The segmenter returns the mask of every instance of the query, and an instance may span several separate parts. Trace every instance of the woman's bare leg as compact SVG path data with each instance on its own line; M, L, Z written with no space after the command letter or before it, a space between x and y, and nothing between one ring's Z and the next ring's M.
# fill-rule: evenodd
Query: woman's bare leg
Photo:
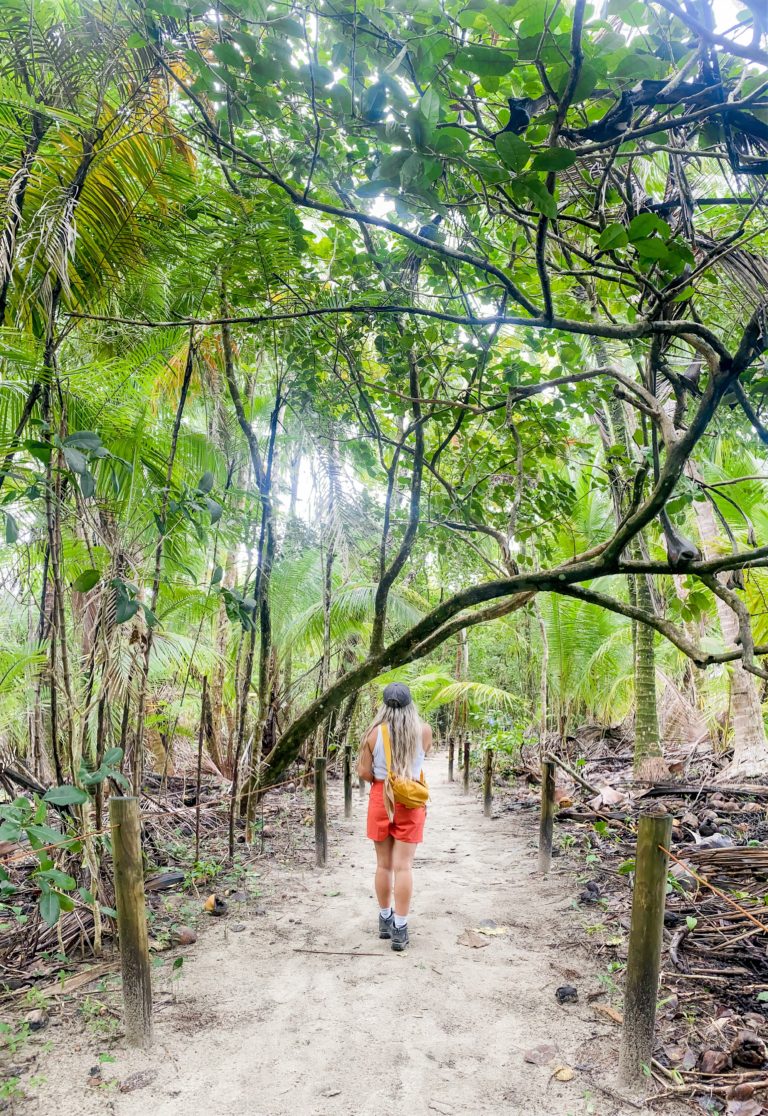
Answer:
M415 843L405 842L394 840L391 863L394 873L395 914L402 918L408 916L413 890L413 884L412 867L417 847Z
M396 843L390 834L384 841L374 842L377 859L377 865L375 877L375 889L380 908L384 909L391 906L393 883L393 847Z

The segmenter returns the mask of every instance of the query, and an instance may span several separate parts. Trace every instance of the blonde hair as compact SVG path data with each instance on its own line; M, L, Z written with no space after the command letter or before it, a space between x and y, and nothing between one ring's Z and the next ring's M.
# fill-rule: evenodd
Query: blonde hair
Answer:
M371 733L383 723L389 726L392 758L392 773L402 778L412 778L413 763L422 745L422 724L415 702L411 701L404 707L392 707L385 704L381 705L373 721L367 729L363 737L363 743Z

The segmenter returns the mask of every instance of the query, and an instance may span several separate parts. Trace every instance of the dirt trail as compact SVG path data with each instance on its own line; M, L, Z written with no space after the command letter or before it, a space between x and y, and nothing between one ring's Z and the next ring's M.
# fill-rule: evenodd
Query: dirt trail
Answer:
M444 755L427 763L432 795L425 842L417 856L410 950L398 956L376 934L377 905L372 890L373 854L364 834L365 801L355 793L354 819L334 824L327 870L304 867L270 869L264 916L250 918L243 933L231 932L233 918L212 924L189 953L175 1001L157 1012L155 1049L149 1054L119 1052L104 1074L122 1079L140 1070L155 1071L151 1084L125 1095L89 1088L85 1082L99 1045L57 1052L55 1071L26 1111L57 1112L59 1116L112 1112L121 1116L374 1116L392 1112L416 1116L510 1113L514 1116L632 1116L638 1112L598 1090L589 1078L611 1088L619 1031L586 1004L586 993L600 987L579 945L585 935L570 904L575 882L555 870L543 885L536 877L534 816L484 819L474 791L468 798L446 780ZM456 944L463 931L489 917L510 930L479 950ZM555 1002L554 989L567 981L579 986L581 1003L562 1007ZM541 1043L554 1047L552 1059L543 1065L525 1063L524 1054ZM572 1081L563 1084L551 1076L558 1065L577 1067ZM361 956L302 953L296 949L347 951ZM338 786L331 789L332 814L339 816Z

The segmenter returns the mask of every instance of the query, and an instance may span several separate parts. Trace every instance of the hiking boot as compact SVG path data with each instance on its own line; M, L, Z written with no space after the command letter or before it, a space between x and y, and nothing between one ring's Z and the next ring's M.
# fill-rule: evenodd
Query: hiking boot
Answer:
M392 933L394 926L394 917L392 913L386 918L379 914L379 939L388 939L392 937Z
M395 925L393 921L390 937L392 942L391 947L393 951L404 951L409 942L408 928L407 924L401 927Z

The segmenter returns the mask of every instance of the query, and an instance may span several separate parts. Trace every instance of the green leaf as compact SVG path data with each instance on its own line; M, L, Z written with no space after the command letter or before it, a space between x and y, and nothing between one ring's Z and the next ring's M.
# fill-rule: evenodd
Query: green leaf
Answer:
M210 521L212 525L217 523L220 520L223 513L223 506L216 501L210 498L206 498L206 504L210 517Z
M38 872L35 877L39 880L43 879L52 886L66 891L70 891L74 889L76 885L75 879L71 876L55 868L50 868L42 872Z
M223 578L223 568L219 565L217 565L214 570L210 582L211 586L215 586L221 583Z
M500 132L495 139L495 145L498 153L504 162L516 173L521 172L526 165L531 153L531 147L513 132Z
M135 616L139 608L139 602L125 597L119 597L116 603L115 616L115 623L119 625L125 623Z
M649 259L661 260L666 259L669 255L669 250L662 240L655 238L642 239L634 241L634 247L639 254Z
M472 45L461 49L454 58L453 65L462 71L480 76L504 76L511 72L515 63L515 57L495 47Z
M34 458L47 464L50 459L51 453L51 447L50 443L32 439L24 441L23 446L30 454Z
M6 511L5 516L5 542L10 545L16 542L18 538L18 525L16 520L12 514Z
M530 199L535 208L539 210L544 215L553 219L557 217L557 207L555 199L546 188L542 180L534 177L530 177L520 184L522 190Z
M80 487L84 497L89 498L94 495L96 487L94 478L90 471L87 468L80 478Z
M689 931L693 931L696 927L698 923L697 918L692 916L686 916L686 924Z
M399 185L399 180L384 180L379 179L364 183L355 188L355 193L361 197L372 197L383 193L386 189L390 189Z
M78 475L84 475L87 471L87 461L83 453L74 447L65 445L63 448L63 455L66 463L71 470Z
M84 571L78 576L72 584L72 588L76 591L81 593L85 593L92 589L99 581L101 576L99 571L91 568Z
M598 246L601 250L605 251L623 247L627 245L628 241L628 235L626 229L619 223L615 222L608 225L602 232L598 242Z
M134 32L127 37L126 42L126 46L130 49L140 49L145 47L148 45L146 40L138 33Z
M51 927L55 926L58 921L60 912L60 898L55 892L45 888L39 902L40 913L43 920L47 925Z
M449 126L438 130L434 144L434 149L441 154L450 155L461 155L470 147L472 136L462 128L454 126Z
M675 302L679 302L684 301L696 294L695 289L692 285L688 285L676 295L672 301Z
M145 618L148 627L152 628L156 627L158 622L157 617L153 611L146 605L142 604L141 607L143 611Z
M630 223L628 232L629 240L633 242L650 237L653 232L659 232L665 239L670 235L671 229L667 222L654 213L647 212L636 215Z
M225 65L236 70L242 70L245 64L242 56L231 43L224 42L212 44L211 50L217 59Z
M564 147L552 147L545 151L540 151L535 154L532 165L532 169L538 171L556 171L564 169L574 164L578 158L576 153Z
M257 39L252 35L246 32L230 31L231 39L240 46L246 56L251 59L259 57L260 45Z
M43 797L45 801L52 805L59 806L79 805L88 801L88 794L80 788L70 785L59 785L48 790Z
M432 85L424 94L421 99L420 106L421 112L427 121L431 123L436 123L439 118L440 108L440 96Z
M68 839L60 832L47 825L34 825L26 824L26 830L34 849L45 845L62 844L62 848Z
M207 470L199 480L197 488L198 492L205 494L210 493L214 486L215 480L213 473Z
M93 452L103 448L103 444L101 438L98 433L91 431L78 431L66 437L61 444L64 446L71 446L82 450L86 452Z

